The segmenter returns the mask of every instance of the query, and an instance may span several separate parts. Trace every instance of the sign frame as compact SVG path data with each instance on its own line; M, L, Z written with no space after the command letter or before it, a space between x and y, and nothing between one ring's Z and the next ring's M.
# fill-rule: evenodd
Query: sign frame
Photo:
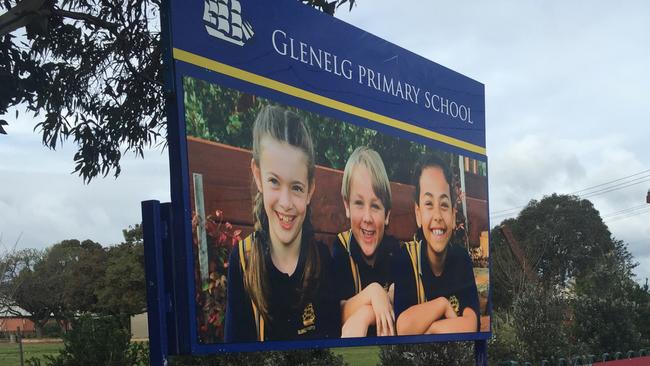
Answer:
M172 202L164 205L151 201L143 202L143 215L147 263L146 267L152 364L158 364L155 360L164 361L168 355L204 355L225 352L237 352L361 346L365 345L398 344L447 341L476 341L476 364L487 364L487 351L486 342L492 335L491 331L485 332L409 336L375 337L348 339L326 339L311 341L283 341L238 343L201 344L197 338L193 254L191 246L183 243L192 243L188 164L184 119L185 112L181 78L188 76L247 92L334 118L349 121L357 125L432 146L487 162L485 151L485 125L484 88L481 84L402 49L334 18L322 18L325 22L341 25L400 51L399 56L406 55L418 62L434 65L447 77L467 80L479 94L479 116L483 131L478 143L465 141L396 118L334 99L294 85L223 63L177 47L174 39L179 37L174 28L177 24L171 20L175 0L166 0L161 10L162 38L165 72L165 88L167 99L168 133ZM312 16L328 17L296 1L295 8L303 12L313 12ZM283 0L277 3L281 6L294 0ZM490 300L488 313L492 314Z

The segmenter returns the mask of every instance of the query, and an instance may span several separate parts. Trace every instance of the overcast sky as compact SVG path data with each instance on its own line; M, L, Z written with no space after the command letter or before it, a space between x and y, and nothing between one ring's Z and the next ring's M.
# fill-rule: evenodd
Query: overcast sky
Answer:
M613 183L582 192L604 191L589 198L600 212L615 237L624 240L640 265L636 270L639 282L650 276L650 208L643 206L650 179L650 167L650 1L618 1L459 1L449 2L405 0L358 0L358 5L350 14L343 8L336 14L341 19L485 84L486 88L487 149L489 162L490 206L493 226L530 200L552 193L570 193L619 179ZM0 136L0 236L0 251L14 246L43 248L67 238L91 239L108 246L122 241L121 230L141 220L140 201L150 199L169 201L169 178L166 152L149 151L145 160L125 158L120 178L96 179L87 186L76 175L72 175L74 147L69 143L55 153L41 146L39 134L32 132L33 124L23 113L17 122L12 112L1 119L9 119L8 136ZM629 187L606 193L606 188L616 185Z

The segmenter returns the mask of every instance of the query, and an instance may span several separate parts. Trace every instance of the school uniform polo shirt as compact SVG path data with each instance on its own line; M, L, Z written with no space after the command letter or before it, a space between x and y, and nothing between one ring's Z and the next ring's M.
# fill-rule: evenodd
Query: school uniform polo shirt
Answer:
M310 244L303 241L296 269L292 275L280 272L272 262L267 243L263 243L266 263L270 280L270 288L268 301L270 320L264 324L264 340L279 341L315 339L340 337L340 310L338 302L331 296L332 290L331 258L325 245L315 242ZM233 248L229 260L227 301L225 327L225 342L246 342L257 341L258 333L251 300L244 286L238 248ZM314 280L319 286L304 302L300 303L301 296L302 278L305 267L307 245L314 245L319 252L320 258L320 275Z
M399 243L393 236L385 235L376 250L376 256L374 265L370 266L363 258L363 254L358 243L352 234L350 234L350 251L348 251L338 237L333 249L334 276L336 287L336 293L339 301L348 299L356 295L355 282L351 267L350 256L358 269L361 284L359 292L373 282L377 282L387 291L394 282L393 269L393 261L398 252L399 247ZM370 326L367 332L367 336L376 336L376 326Z
M427 252L426 241L421 241L420 256L421 275L426 301L430 301L439 297L447 298L459 317L465 308L473 309L477 317L477 332L480 315L478 295L471 258L465 248L452 244L448 244L443 273L439 276L435 276L427 259ZM395 296L394 308L396 317L411 306L418 304L415 276L412 263L406 247L402 247L395 263L396 267Z
M399 249L399 242L393 237L389 235L385 235L376 250L376 257L373 267L366 263L360 247L353 235L350 235L350 253L345 247L338 237L333 248L333 256L335 283L337 287L337 294L340 300L345 300L351 298L356 294L350 259L350 255L358 268L361 285L360 291L373 282L377 282L386 290L394 283L393 268L393 260Z

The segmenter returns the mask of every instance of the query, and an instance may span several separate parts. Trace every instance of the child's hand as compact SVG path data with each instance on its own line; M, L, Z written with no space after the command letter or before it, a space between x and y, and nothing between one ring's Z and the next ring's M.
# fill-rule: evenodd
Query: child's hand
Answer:
M395 316L388 293L384 290L382 286L377 283L372 283L367 287L370 292L371 303L375 316L375 323L378 336L388 336L395 335Z

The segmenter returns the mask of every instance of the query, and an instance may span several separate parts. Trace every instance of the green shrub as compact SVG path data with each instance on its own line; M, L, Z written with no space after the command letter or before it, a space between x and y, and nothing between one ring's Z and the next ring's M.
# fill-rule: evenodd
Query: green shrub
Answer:
M148 365L148 348L146 344L140 343L130 344L130 333L122 327L118 319L110 316L97 318L89 316L83 316L73 321L71 330L63 336L64 348L55 356L45 356L46 360L44 364L48 366L79 366L94 365L117 366L133 366ZM42 362L37 359L29 359L26 363L30 366L41 366Z
M493 336L488 342L488 352L490 364L499 364L500 362L525 358L523 353L524 345L522 341L518 339L516 327L511 311L494 311L492 314L492 324Z
M470 365L474 364L474 342L455 342L453 343L440 343L420 344L400 345L382 346L380 350L380 366L397 366L444 365L455 366Z
M228 353L220 355L206 356L178 356L170 358L170 366L246 366L250 365L267 366L282 366L286 365L299 366L343 366L347 365L343 360L341 356L335 355L328 349L318 349L314 350L279 351L267 352L241 353Z
M43 327L43 336L47 338L57 338L62 337L63 333L61 327L58 323L54 321L51 321L46 323Z
M546 291L539 287L530 285L514 298L512 309L513 320L517 338L523 344L521 356L528 360L537 362L544 358L553 356L560 357L566 357L572 354L573 347L568 336L566 327L567 321L570 317L568 302L561 296L557 295L550 291Z

